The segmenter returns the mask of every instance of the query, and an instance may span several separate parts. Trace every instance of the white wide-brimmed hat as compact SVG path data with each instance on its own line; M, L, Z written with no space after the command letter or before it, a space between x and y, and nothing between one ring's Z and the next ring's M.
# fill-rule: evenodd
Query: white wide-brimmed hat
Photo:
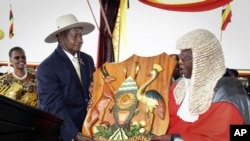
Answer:
M61 32L72 28L78 27L82 27L83 29L83 35L85 35L93 31L95 27L94 26L93 24L86 22L79 22L76 17L72 14L66 14L68 15L64 15L57 18L56 23L57 30L48 35L45 39L45 42L48 43L52 43L57 42L57 39L56 35Z

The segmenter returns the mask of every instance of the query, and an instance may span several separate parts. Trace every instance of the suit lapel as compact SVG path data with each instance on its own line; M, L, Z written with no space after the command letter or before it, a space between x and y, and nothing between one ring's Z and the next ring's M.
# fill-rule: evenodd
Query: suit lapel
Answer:
M60 46L59 44L56 50L56 51L60 57L60 59L61 57L63 61L60 63L63 63L64 68L68 68L70 71L72 76L77 83L78 84L80 84L83 89L83 86L81 85L82 83L79 78L76 71L74 66L69 58L65 53L61 47ZM80 65L81 75L81 76L83 75L82 72L82 65Z

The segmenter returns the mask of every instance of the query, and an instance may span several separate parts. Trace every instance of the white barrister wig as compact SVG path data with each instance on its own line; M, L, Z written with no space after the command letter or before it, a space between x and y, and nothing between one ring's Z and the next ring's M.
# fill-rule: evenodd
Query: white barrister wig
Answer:
M190 89L189 110L192 115L198 115L203 113L207 111L211 104L214 93L214 89L218 81L223 75L226 69L225 64L224 57L221 45L219 41L214 34L207 30L201 29L197 29L187 33L178 39L176 44L176 48L180 50L191 49L193 56L193 67L191 79ZM184 97L186 92L184 79L182 79L177 85L174 92L174 96L177 104L181 103Z

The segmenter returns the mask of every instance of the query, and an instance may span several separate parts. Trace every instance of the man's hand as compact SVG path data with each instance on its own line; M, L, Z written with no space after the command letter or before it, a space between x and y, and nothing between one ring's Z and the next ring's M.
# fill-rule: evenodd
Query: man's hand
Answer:
M90 138L82 135L81 133L78 133L77 136L76 136L74 141L92 141L94 140Z
M91 83L88 90L90 95L92 95L93 89L93 82L91 82Z

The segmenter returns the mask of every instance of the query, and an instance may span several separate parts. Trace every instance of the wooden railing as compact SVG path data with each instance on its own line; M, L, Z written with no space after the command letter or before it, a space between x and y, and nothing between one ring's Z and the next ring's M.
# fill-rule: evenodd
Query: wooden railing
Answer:
M36 71L36 69L39 64L38 62L27 62L26 67L27 65L27 70L32 73L35 73ZM9 64L8 62L0 61L0 67L5 66L7 66L8 68Z
M249 70L247 69L238 69L237 72L238 70L239 78L237 79L241 80L247 91L250 96L250 68Z

